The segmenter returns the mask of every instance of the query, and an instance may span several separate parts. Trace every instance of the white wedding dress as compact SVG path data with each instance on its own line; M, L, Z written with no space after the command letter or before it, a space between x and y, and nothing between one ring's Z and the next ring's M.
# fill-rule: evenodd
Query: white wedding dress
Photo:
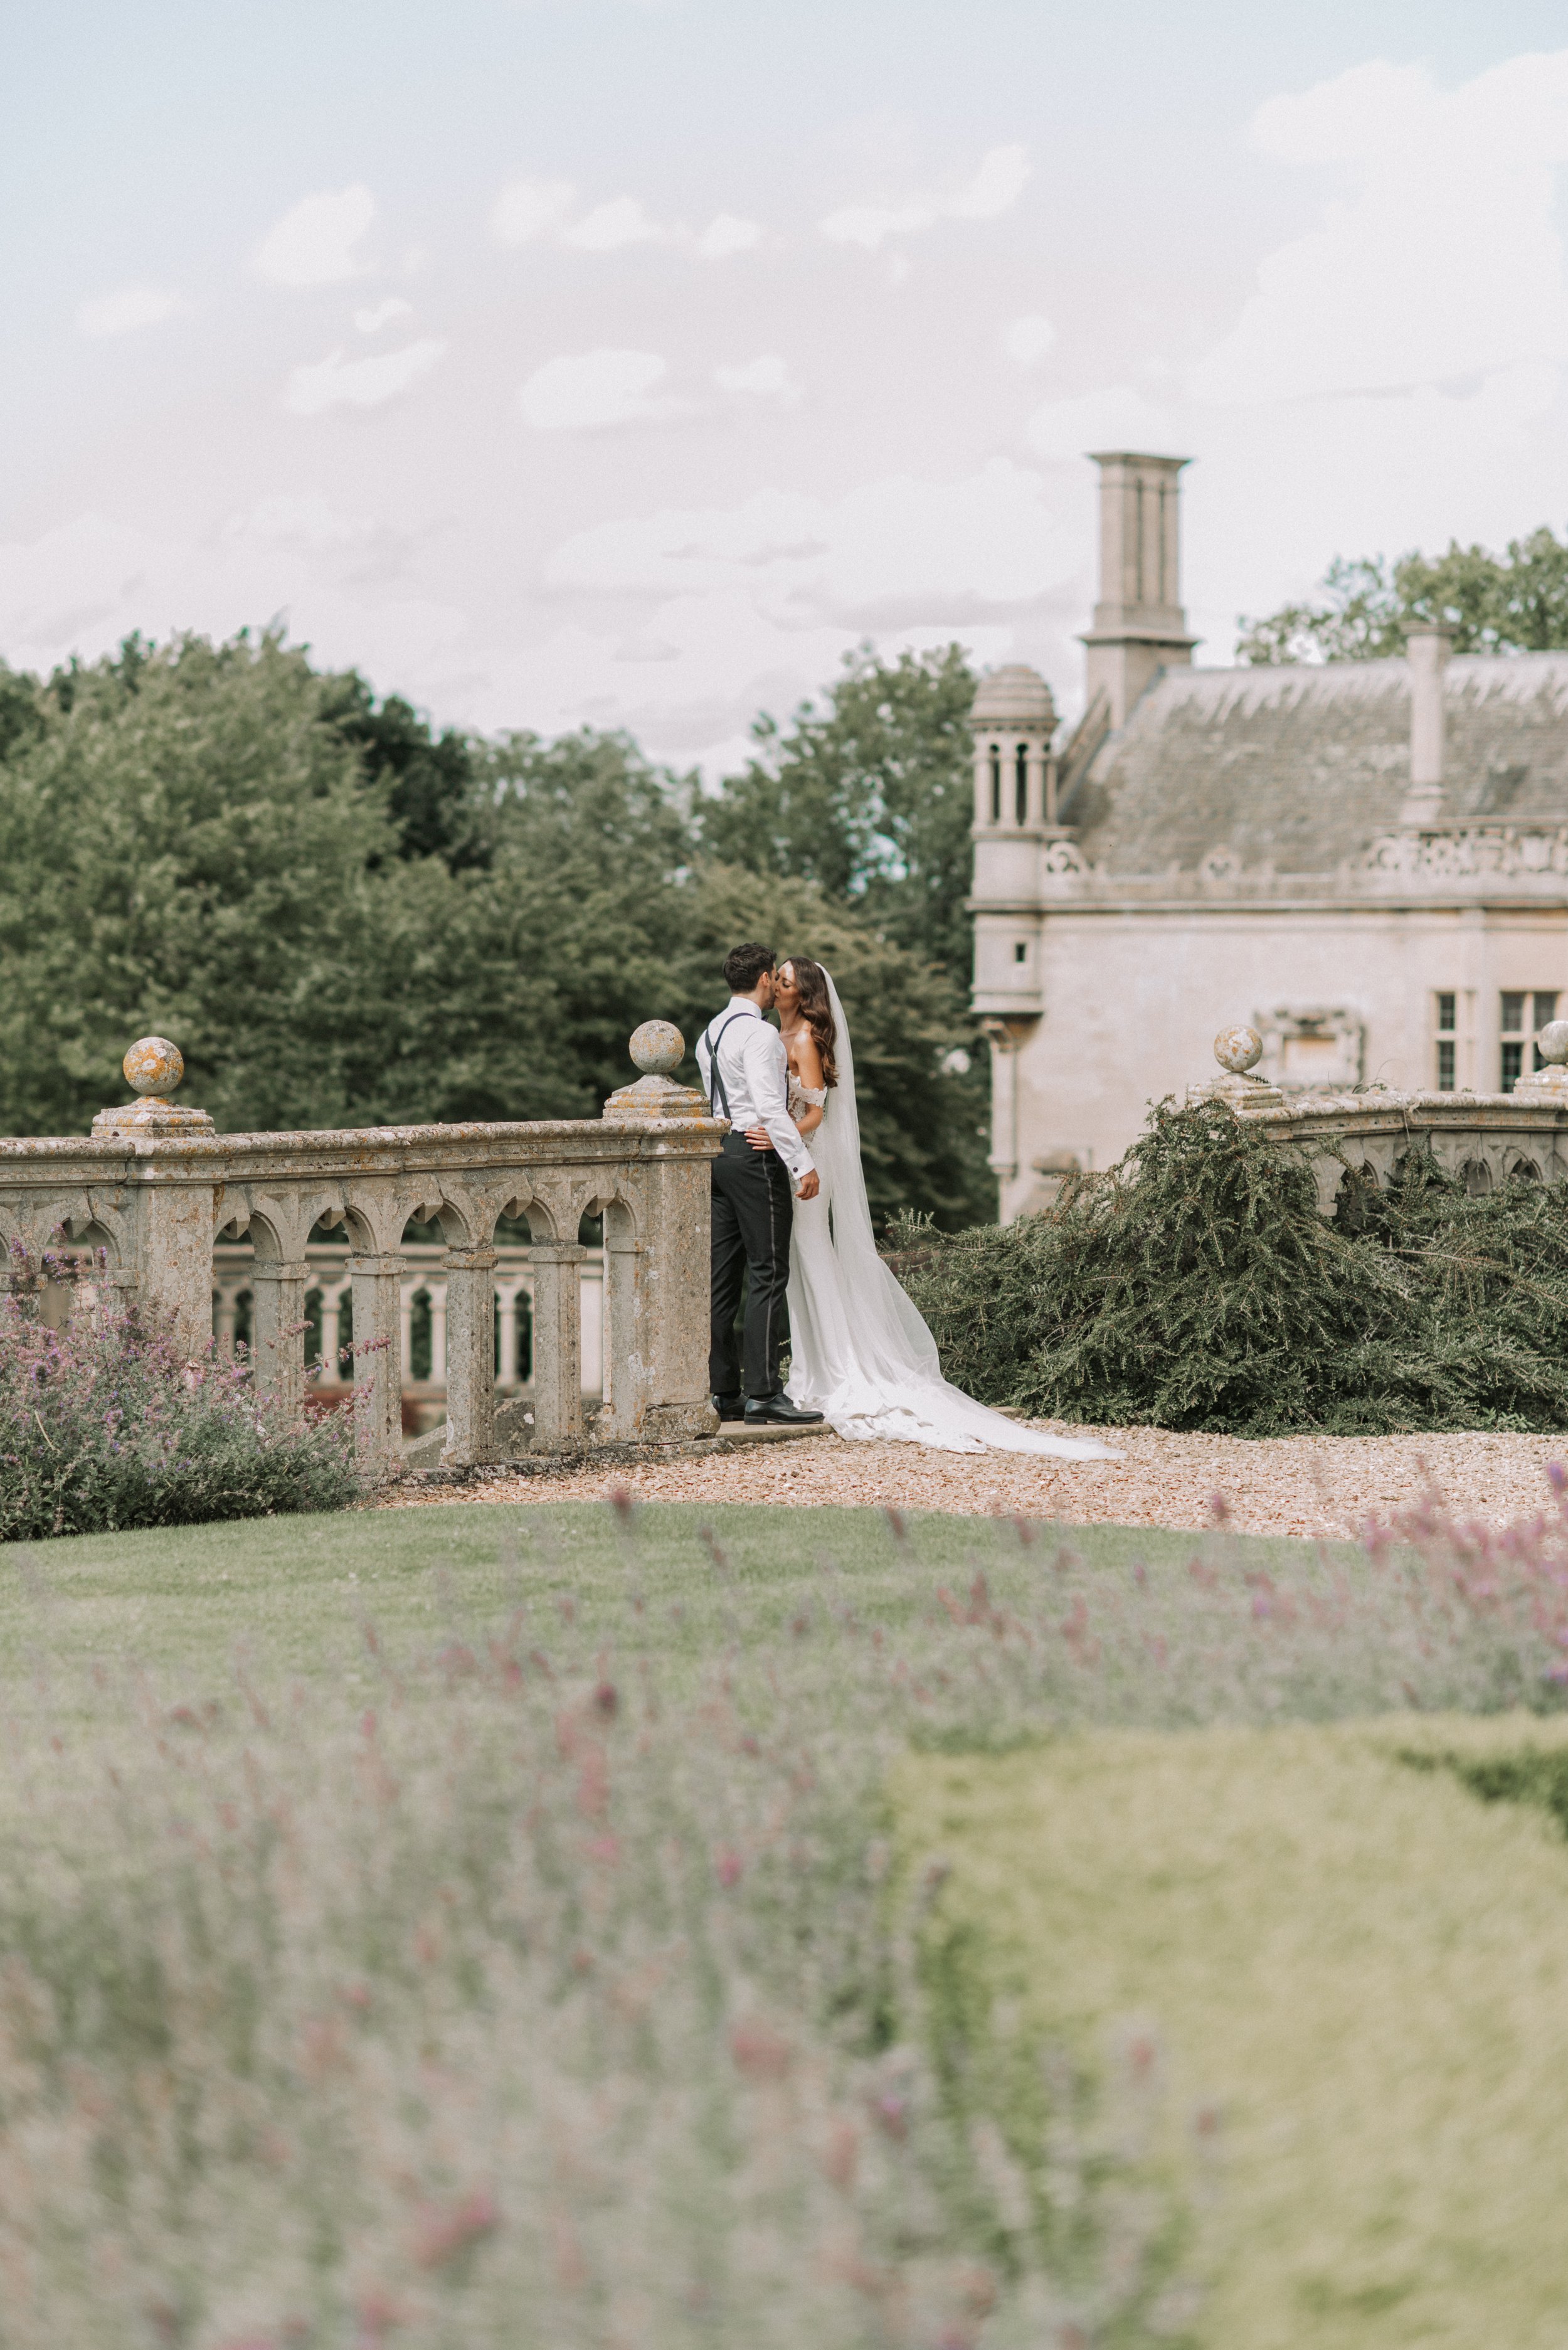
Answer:
M822 1182L815 1199L794 1202L788 1296L792 1366L785 1391L794 1404L821 1411L838 1435L847 1439L896 1439L952 1451L975 1452L990 1448L1074 1459L1119 1458L1111 1449L1092 1439L1069 1440L1030 1430L968 1397L942 1378L936 1345L921 1316L876 1250L861 1160L852 1047L841 1002L830 975L826 978L836 1032L836 1085L826 1094L806 1092L791 1080L791 1114L805 1102L824 1104L824 1118L808 1142Z

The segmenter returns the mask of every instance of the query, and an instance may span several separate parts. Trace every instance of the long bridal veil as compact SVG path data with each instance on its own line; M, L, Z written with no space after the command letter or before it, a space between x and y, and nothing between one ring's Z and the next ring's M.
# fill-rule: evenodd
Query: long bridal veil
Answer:
M1079 1459L1118 1457L1095 1440L1068 1440L1032 1430L979 1403L943 1379L935 1341L914 1305L877 1251L864 1179L851 1039L841 1000L831 976L825 973L836 1030L836 1082L810 1146L822 1182L816 1200L795 1203L789 1298L792 1357L787 1392L795 1402L822 1411L842 1437L898 1438L950 1451L976 1451L989 1447Z

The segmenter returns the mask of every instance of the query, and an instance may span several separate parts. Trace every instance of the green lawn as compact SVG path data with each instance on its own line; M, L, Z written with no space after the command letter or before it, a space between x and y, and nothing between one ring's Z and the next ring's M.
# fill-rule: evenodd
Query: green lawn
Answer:
M826 1565L841 1577L857 1610L894 1630L928 1612L934 1581L969 1576L976 1561L1019 1571L1021 1551L1009 1523L932 1515L917 1521L904 1548L880 1510L640 1505L631 1549L610 1508L596 1503L508 1507L476 1503L284 1517L57 1540L0 1552L0 1671L15 1671L44 1643L60 1661L136 1658L165 1676L226 1678L235 1640L253 1643L273 1669L314 1677L356 1672L362 1667L360 1621L368 1612L389 1637L424 1639L444 1612L491 1614L522 1597L536 1605L570 1596L585 1625L664 1652L701 1659L723 1637L728 1599L698 1534L711 1528L745 1595L749 1637L771 1636L822 1596ZM1124 1572L1137 1558L1177 1571L1205 1542L1193 1534L1108 1527L1071 1530L1064 1538L1093 1566ZM1306 1546L1281 1539L1231 1546L1251 1561L1282 1567ZM1037 1576L1055 1538L1044 1531L1029 1557ZM628 1607L634 1589L647 1604L639 1617Z
M1568 1772L1514 1774L1534 1801L1480 1801L1462 1761L1568 1752L1555 1646L1559 1552L1498 1555L1474 1603L1458 1596L1450 1564L1296 1543L831 1510L459 1504L64 1540L1 1551L0 2273L37 2281L0 2315L4 2350L306 2349L380 2337L358 2308L397 2308L389 2350L509 2350L520 2304L555 2348L871 2350L898 2336L897 2295L950 2314L929 2331L971 2350L1037 2350L1053 2307L1118 2350L1177 2340L1204 2350L1410 2350L1496 2340L1511 2350L1563 2350L1568 2289L1561 2116L1568 2088ZM1146 2042L1162 2054L1137 2073L1152 2135L1141 2148L1110 2053Z
M1553 2350L1567 2338L1568 1840L1538 1805L1480 1803L1449 1769L1412 1770L1409 1751L1492 1756L1568 1743L1562 1726L1507 1717L1205 1731L1176 1737L1103 1731L1006 1758L910 1758L894 1774L900 1836L911 1859L937 1850L952 1865L934 1931L1017 2041L1063 2042L1092 2057L1131 2029L1157 2036L1167 2074L1167 2151L1209 2151L1212 2200L1199 2202L1199 2270L1213 2284L1200 2337L1213 2350L1387 2350L1495 2343L1511 2350Z

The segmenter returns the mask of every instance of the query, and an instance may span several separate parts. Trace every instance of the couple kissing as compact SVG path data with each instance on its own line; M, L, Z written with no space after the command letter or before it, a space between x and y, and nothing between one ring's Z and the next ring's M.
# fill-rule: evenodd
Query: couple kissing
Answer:
M714 1116L730 1123L711 1171L711 1393L721 1421L800 1426L826 1422L843 1439L897 1439L958 1452L995 1448L1075 1459L1116 1457L1096 1440L1064 1439L1027 1428L982 1406L944 1380L932 1335L876 1249L861 1159L853 1049L844 1009L830 972L805 954L777 960L772 948L753 941L733 948L722 965L730 1000L699 1038L696 1059ZM747 1298L741 1346L734 1328L744 1280ZM786 1326L790 1353L787 1385L780 1378Z

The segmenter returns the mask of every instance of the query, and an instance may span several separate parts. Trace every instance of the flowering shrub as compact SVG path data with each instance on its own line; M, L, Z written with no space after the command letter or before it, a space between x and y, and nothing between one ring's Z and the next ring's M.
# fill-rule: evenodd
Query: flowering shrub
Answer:
M0 1541L340 1507L357 1493L351 1421L342 1415L300 1427L255 1391L247 1364L213 1357L189 1367L162 1334L130 1314L95 1315L80 1311L59 1331L37 1317L28 1295L0 1295Z

